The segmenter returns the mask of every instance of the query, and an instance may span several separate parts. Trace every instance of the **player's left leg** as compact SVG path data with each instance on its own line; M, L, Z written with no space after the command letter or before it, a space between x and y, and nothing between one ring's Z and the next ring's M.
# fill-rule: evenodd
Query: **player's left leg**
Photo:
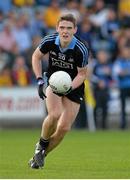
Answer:
M63 111L61 115L57 124L57 128L55 132L50 138L49 146L48 146L46 150L46 154L47 154L51 151L57 146L58 146L68 131L70 131L72 125L74 121L75 120L78 113L79 112L80 104L77 103L72 101L66 97L63 97L63 102L62 100L63 107Z

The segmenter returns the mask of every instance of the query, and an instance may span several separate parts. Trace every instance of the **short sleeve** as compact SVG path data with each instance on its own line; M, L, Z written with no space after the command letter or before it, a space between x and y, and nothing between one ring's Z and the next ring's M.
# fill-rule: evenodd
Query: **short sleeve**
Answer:
M46 37L44 38L43 38L41 42L38 47L39 47L39 50L44 54L48 53L50 50L51 42L50 44L51 41Z
M77 66L83 68L81 67L85 67L88 63L89 54L89 50L87 46L86 45L82 43L81 45L81 43L77 43L78 50L77 51L76 56L77 62Z

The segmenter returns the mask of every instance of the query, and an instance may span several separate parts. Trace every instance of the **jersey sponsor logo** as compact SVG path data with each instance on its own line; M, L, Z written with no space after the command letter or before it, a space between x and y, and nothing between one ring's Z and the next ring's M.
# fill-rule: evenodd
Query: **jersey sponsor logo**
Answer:
M50 55L51 54L56 56L56 53L54 51L50 51Z
M70 62L74 62L74 59L73 58L69 58L68 61Z
M69 69L73 69L73 64L59 60L52 58L52 66L56 66L62 68Z

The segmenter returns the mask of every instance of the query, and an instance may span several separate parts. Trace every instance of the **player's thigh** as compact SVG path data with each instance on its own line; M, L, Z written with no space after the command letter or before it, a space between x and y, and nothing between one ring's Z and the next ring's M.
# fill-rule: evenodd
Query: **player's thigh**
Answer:
M54 94L49 86L48 86L46 90L46 94L47 98L46 99L46 105L48 113L48 114L53 113L54 115L58 115L56 114L60 115L62 111L62 104L61 97L58 96Z
M72 125L75 120L78 113L79 112L80 104L76 103L77 102L72 101L66 97L64 97L63 100L63 110L62 117L61 121L62 125L68 126L68 128L71 128Z

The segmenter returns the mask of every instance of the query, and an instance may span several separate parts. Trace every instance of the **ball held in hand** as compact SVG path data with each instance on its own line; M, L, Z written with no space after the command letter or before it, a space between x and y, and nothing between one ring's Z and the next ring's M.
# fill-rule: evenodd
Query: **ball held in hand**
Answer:
M65 93L71 88L72 84L72 80L70 76L67 72L63 71L56 71L58 72L54 72L50 77L49 80L49 84L52 89L53 92L59 93L63 93L63 94Z

